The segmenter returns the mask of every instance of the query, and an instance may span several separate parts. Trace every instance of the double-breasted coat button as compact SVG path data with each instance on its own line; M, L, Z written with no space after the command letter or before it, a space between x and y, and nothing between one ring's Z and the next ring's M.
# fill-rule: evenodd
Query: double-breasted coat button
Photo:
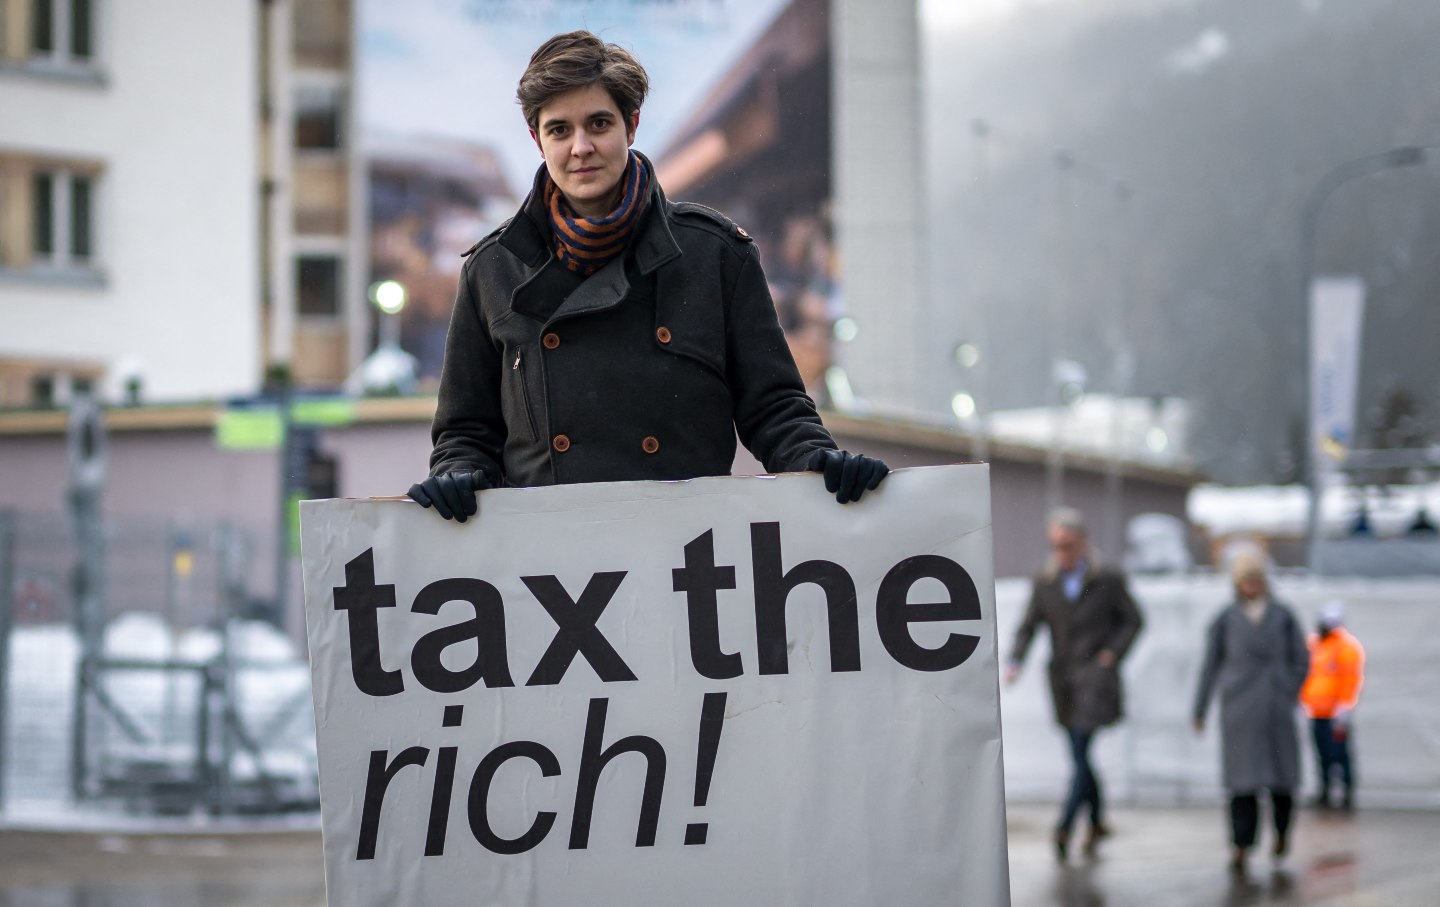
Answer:
M648 454L653 454L657 452L660 446L657 438L653 436L646 436L642 441L641 445L644 452Z
M557 334L553 332L549 332L544 335L542 339L542 344L546 349L553 350L557 348L560 344L560 339Z
M656 337L659 342L663 344L668 344L672 337L670 330L666 327L662 326L656 330Z
M556 434L552 440L552 446L555 451L563 453L569 449L571 442L567 435L563 434Z

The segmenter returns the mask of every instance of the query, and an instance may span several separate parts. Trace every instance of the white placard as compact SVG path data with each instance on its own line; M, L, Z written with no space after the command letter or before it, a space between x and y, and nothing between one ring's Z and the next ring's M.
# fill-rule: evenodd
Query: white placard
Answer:
M458 525L404 500L327 500L301 504L306 608L315 697L327 887L331 907L415 905L906 905L1009 904L987 466L900 469L858 504L838 505L815 474L483 491L478 518Z

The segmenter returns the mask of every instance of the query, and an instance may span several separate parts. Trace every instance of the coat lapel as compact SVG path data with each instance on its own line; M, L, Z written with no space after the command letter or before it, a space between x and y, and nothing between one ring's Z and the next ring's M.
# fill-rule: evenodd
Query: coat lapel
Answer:
M620 304L628 293L629 285L624 266L626 256L622 254L605 264L599 271L587 278L582 279L560 266L558 259L551 259L555 264L548 269L564 272L580 282L560 303L547 320L551 322L574 316L607 310Z
M613 259L587 279L567 270L553 254L540 225L548 223L548 215L538 200L543 198L543 175L537 171L534 187L521 213L502 234L500 243L535 270L511 295L511 309L546 324L566 318L603 311L619 305L631 290L624 263L632 254L640 273L647 275L680 255L681 251L670 230L665 214L666 200L657 182L651 179L649 196L638 233L625 253Z
M511 308L516 312L530 317L543 324L549 322L571 294L584 285L580 276L564 268L557 257L549 256L542 265L514 290L511 296Z

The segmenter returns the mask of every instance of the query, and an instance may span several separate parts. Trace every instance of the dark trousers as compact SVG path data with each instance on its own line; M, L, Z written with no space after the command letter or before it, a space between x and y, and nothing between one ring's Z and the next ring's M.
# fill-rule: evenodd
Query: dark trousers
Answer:
M1090 762L1089 749L1095 733L1094 729L1082 730L1067 727L1073 770L1071 782L1058 826L1063 832L1069 833L1082 806L1089 804L1089 815L1092 828L1101 824L1103 819L1103 798L1099 780Z
M1349 746L1349 728L1340 739L1336 739L1334 722L1331 718L1312 718L1311 722L1318 763L1318 776L1320 784L1320 797L1325 798L1328 794L1333 776L1337 768L1344 790L1348 793L1354 785Z
M1250 849L1255 844L1258 827L1258 796L1254 793L1232 795L1230 803L1230 814L1232 830L1232 842L1236 848ZM1271 791L1270 792L1273 823L1277 839L1285 839L1288 835L1293 807L1293 801L1290 791Z

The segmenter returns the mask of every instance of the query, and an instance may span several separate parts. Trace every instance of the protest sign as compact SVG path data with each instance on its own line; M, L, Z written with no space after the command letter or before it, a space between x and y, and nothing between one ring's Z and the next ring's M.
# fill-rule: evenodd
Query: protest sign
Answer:
M838 505L817 476L744 477L490 490L480 494L478 517L461 525L399 499L306 501L301 507L306 609L315 697L327 886L331 905L742 905L1009 904L987 467L977 465L900 470L858 504Z

